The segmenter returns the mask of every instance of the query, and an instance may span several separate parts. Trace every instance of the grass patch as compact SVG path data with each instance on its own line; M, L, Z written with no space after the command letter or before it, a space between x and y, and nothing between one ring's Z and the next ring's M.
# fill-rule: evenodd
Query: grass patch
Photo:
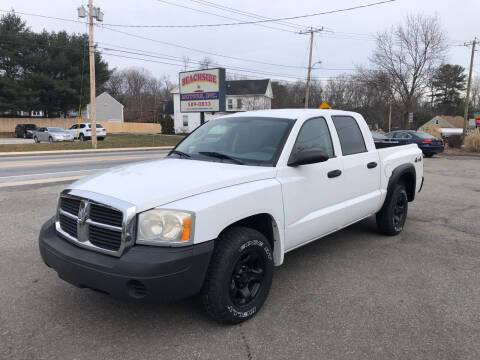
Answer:
M170 135L148 135L126 134L111 134L106 137L104 141L97 141L97 149L114 148L143 147L169 146L173 146L183 139L183 136ZM21 144L10 144L0 145L0 152L11 152L34 151L77 150L88 149L92 149L91 141L80 142L79 140L74 142L41 143Z

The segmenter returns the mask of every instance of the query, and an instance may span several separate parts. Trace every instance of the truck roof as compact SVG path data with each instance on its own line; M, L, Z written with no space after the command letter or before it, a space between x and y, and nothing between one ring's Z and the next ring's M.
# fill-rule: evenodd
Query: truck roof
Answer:
M222 116L222 118L227 117L244 117L248 116L261 117L265 117L295 119L307 117L319 116L332 115L358 115L358 113L347 111L331 109L272 109L268 110L257 110L253 111L239 112L232 114Z

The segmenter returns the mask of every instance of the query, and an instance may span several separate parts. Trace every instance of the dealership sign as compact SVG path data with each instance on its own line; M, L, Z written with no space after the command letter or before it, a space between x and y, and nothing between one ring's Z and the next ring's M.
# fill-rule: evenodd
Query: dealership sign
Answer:
M225 72L225 68L216 68L214 69L207 69L194 71L182 72L179 74L180 112L212 112L225 111L225 95L226 91Z

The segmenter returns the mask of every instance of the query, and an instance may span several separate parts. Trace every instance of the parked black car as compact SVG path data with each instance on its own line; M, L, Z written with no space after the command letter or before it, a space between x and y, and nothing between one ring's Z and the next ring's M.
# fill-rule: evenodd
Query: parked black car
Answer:
M375 146L378 149L395 146L399 145L399 142L384 135L375 131L371 131Z
M37 130L37 126L34 124L18 124L15 129L15 136L18 138L32 138L33 136L33 132Z
M429 134L422 132L410 130L400 130L387 133L386 136L397 141L402 145L409 144L417 144L418 146L426 157L431 157L435 154L440 153L444 151L444 144L442 139L439 139Z

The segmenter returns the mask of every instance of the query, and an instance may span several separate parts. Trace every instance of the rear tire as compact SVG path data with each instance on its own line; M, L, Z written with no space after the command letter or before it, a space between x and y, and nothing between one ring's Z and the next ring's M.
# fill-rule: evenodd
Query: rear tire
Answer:
M27 134L25 131L23 134L23 138L26 139L27 139Z
M267 298L273 278L273 257L271 247L265 236L256 230L244 227L234 227L222 233L215 243L214 251L201 292L202 301L206 312L218 322L228 324L237 324L247 320L259 311Z
M51 137L49 137L49 142L52 143L53 143L53 138Z
M405 186L403 183L397 183L393 189L390 197L376 216L377 227L381 233L391 236L399 234L403 229L407 217L408 209L408 198Z
M103 137L99 137L97 139L100 141L102 141L106 138Z
M80 142L81 141L85 141L85 137L84 137L83 133L81 133L78 138Z

